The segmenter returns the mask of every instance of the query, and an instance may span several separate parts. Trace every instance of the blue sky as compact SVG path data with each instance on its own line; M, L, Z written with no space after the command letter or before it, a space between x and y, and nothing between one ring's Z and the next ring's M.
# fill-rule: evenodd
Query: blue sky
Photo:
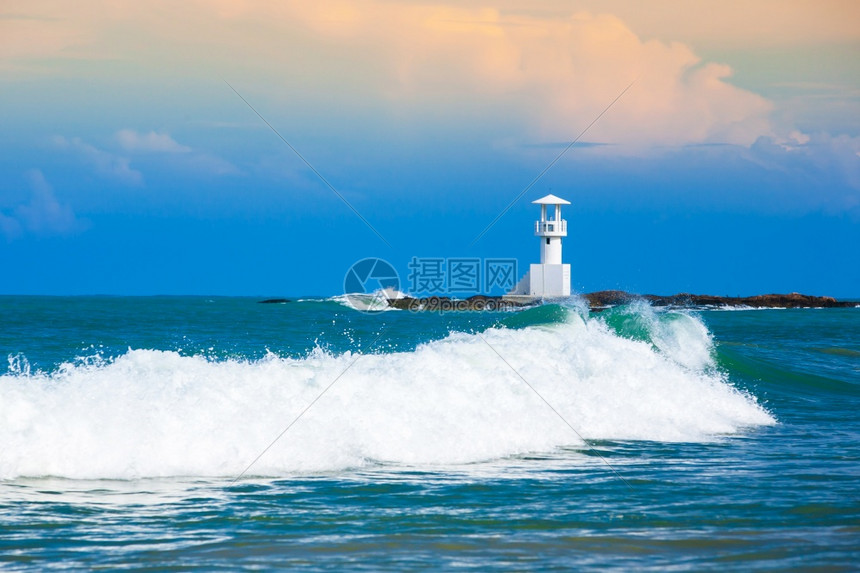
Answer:
M271 5L257 2L119 3L112 5L11 1L0 13L0 71L3 78L0 152L0 294L133 294L338 295L350 263L370 255L388 259L406 276L410 257L516 257L522 266L536 261L539 247L531 229L538 210L529 202L550 192L572 201L564 252L577 291L619 288L637 292L739 294L795 291L843 297L860 297L860 17L850 1L726 7L717 2L654 3L646 14L635 2L535 2L527 12L505 3L420 4L377 1ZM471 240L635 78L633 86L537 184L476 243ZM228 80L392 245L387 247L223 82Z

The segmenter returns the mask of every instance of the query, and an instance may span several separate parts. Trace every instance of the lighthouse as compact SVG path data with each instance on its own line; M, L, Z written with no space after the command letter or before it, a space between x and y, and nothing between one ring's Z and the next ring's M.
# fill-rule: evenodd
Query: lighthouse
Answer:
M570 296L570 265L562 263L562 238L567 236L567 221L561 218L561 205L570 205L570 202L551 194L532 202L541 206L540 219L535 222L534 235L540 240L540 263L530 265L530 269L507 296L549 298Z

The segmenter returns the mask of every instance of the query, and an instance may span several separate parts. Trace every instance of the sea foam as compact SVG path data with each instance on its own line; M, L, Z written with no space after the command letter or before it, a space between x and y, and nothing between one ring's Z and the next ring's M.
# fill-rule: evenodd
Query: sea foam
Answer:
M52 373L33 372L21 365L0 378L0 479L30 476L127 479L169 476L235 476L244 470L333 380L337 382L250 468L249 475L281 476L301 472L335 471L379 463L428 466L473 463L582 444L580 438L617 440L706 441L776 421L754 398L734 388L713 363L713 344L708 330L696 316L681 313L657 316L647 308L629 311L648 334L644 337L627 336L607 320L571 311L564 323L518 329L492 328L480 334L454 333L405 353L334 355L318 350L299 360L271 355L256 361L218 360L138 348L109 361L94 360L65 364ZM527 381L578 433L574 432L523 380Z

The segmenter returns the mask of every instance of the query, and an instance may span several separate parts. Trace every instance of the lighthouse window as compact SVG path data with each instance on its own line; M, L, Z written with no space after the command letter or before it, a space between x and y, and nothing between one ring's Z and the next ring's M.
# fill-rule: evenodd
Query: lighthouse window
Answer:
M546 239L546 244L549 245L550 243L550 239L548 236Z

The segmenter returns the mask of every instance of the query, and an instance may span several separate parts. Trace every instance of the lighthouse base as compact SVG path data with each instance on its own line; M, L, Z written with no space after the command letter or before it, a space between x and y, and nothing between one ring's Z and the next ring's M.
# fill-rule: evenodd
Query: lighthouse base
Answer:
M516 295L543 298L566 297L570 296L570 264L531 264L528 272L508 295Z

